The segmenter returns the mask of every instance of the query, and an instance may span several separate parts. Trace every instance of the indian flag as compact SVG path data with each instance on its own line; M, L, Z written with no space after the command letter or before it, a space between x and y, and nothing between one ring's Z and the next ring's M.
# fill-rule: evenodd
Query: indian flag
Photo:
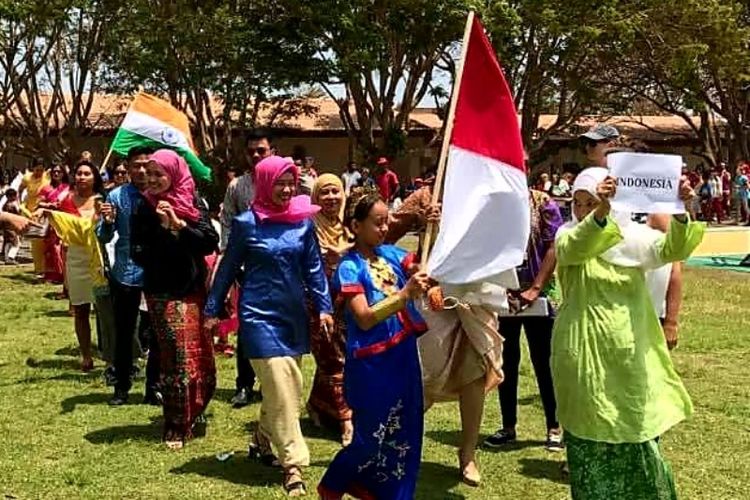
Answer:
M115 136L111 149L122 156L126 156L131 148L139 146L144 146L157 149L168 148L174 150L184 158L189 166L194 178L209 181L212 177L211 169L201 161L195 151L190 131L189 122L187 116L162 99L140 92L136 96Z

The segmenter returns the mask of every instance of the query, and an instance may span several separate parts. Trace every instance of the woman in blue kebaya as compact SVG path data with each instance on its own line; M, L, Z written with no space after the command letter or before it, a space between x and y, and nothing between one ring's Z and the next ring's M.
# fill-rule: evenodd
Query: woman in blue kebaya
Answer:
M269 465L277 460L284 470L284 487L290 496L299 496L306 493L301 468L309 464L309 451L302 435L299 420L303 390L303 377L300 367L301 357L311 350L306 300L308 294L324 330L333 331L332 305L314 225L311 219L321 208L311 204L309 196L295 196L299 173L291 159L272 156L261 161L255 168L256 196L249 210L234 219L226 251L220 264L206 305L207 329L215 328L228 291L241 271L239 307L240 328L239 337L243 352L249 359L261 384L262 400L259 423L253 438L252 452ZM278 459L271 453L274 446Z
M318 487L318 492L324 500L341 499L345 493L360 499L408 500L413 498L420 464L423 428L423 405L422 382L416 336L427 329L412 301L422 295L428 287L428 276L424 273L411 274L415 269L413 255L397 247L383 244L388 228L388 206L374 193L350 200L346 219L347 225L355 236L355 247L342 258L332 283L340 300L346 300L347 343L344 380L346 399L353 412L354 436L352 443L336 455Z

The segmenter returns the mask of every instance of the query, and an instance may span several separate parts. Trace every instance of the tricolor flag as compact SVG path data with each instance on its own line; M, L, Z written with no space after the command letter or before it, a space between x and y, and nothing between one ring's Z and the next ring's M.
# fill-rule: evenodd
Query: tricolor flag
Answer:
M111 149L122 156L126 156L131 148L138 146L145 146L157 149L164 148L173 149L184 158L189 166L194 178L210 181L212 177L210 168L203 163L196 154L190 132L189 121L186 115L175 108L168 102L140 91L132 103L114 139Z
M428 263L429 274L441 283L458 285L492 280L497 276L523 263L530 230L529 196L522 140L514 101L495 54L480 22L471 15L464 38L463 59L453 96L455 110L449 116L443 155L447 155L443 200L443 212L438 236Z

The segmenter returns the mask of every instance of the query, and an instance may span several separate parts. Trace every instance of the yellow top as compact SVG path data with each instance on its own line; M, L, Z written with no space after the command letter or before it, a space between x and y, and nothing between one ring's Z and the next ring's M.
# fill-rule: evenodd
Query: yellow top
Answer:
M37 209L39 201L39 193L43 187L50 184L51 180L49 172L45 171L41 177L35 177L32 172L26 173L22 179L22 185L26 190L27 196L25 202L25 206L31 213Z
M81 217L58 211L52 211L50 214L50 223L64 244L69 245L77 245L85 248L90 257L89 270L94 287L107 286L107 281L104 275L102 254L101 253L101 248L95 233L95 221L93 218Z

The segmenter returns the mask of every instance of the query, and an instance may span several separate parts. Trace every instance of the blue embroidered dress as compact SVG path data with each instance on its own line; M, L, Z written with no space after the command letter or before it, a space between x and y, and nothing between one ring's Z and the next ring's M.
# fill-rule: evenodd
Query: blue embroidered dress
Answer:
M367 331L360 330L348 308L346 313L347 337L344 383L347 402L353 411L354 436L352 444L340 451L330 465L319 486L319 493L324 498L339 498L345 493L361 499L407 500L413 498L420 465L423 428L423 404L422 383L416 335L426 331L426 325L413 304L409 303L408 307ZM396 293L405 285L407 278L405 270L414 256L394 246L384 245L376 248L377 262L368 261L356 251L351 251L341 260L332 284L342 300L363 293L371 306Z

